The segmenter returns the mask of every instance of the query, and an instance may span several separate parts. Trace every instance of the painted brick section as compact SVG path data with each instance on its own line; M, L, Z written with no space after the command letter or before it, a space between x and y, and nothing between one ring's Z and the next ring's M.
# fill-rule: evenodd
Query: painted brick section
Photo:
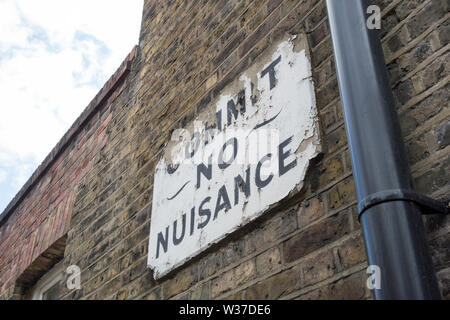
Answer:
M361 229L357 218L355 189L332 51L332 47L324 0L239 0L227 1L145 0L139 48L122 92L110 105L107 125L101 126L101 111L93 125L96 129L84 132L79 141L94 147L97 131L105 146L97 150L73 193L72 216L67 237L64 264L81 266L82 290L75 291L62 290L62 299L371 299L371 293L366 287L366 260ZM311 164L302 191L283 202L259 219L159 281L153 280L153 274L146 266L150 225L154 169L172 131L185 126L219 94L221 90L285 33L295 34L306 33L309 41L324 153ZM378 0L373 2L382 8L382 42L403 134L417 190L438 199L447 200L450 193L448 55L448 0ZM450 266L448 255L449 218L424 217L437 276L445 299L449 298ZM11 253L8 261L0 260L1 275L7 280L20 273L21 256ZM46 192L38 202L43 217L50 216L48 203L57 202L61 195ZM50 190L62 187L51 183L75 173L55 170L56 180L50 175L38 183ZM34 225L33 221L13 215L7 224ZM18 236L11 232L2 235L1 246L16 240ZM60 165L68 168L65 161L81 164L68 153L60 158ZM38 232L29 242L39 242L42 234ZM14 261L15 269L4 268L9 260ZM25 210L23 200L17 210ZM78 154L91 154L81 148Z

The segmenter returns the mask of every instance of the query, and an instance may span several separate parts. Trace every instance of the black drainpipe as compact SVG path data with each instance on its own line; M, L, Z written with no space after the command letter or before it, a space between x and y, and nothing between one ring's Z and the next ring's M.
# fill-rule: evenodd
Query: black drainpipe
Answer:
M441 299L427 244L422 217L422 207L448 213L448 207L414 192L411 176L389 82L378 32L377 30L369 30L366 24L368 1L362 0L327 0L327 6L337 71L356 188L359 202L360 222L362 226L369 265L374 265L380 268L381 289L374 289L374 299Z

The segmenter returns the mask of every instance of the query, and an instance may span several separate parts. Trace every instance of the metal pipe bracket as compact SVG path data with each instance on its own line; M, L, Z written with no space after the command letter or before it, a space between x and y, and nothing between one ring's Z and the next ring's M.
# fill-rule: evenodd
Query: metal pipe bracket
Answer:
M376 205L387 202L396 201L406 201L413 202L421 207L421 211L423 215L439 214L448 215L450 212L450 202L445 203L421 194L420 194L413 190L399 189L393 189L391 190L386 190L371 194L360 201L358 205L359 216L357 217L360 219L363 213L368 209Z

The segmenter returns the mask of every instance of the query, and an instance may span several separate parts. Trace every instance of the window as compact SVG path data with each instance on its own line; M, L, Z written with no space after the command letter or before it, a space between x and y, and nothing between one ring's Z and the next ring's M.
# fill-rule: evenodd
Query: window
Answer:
M60 283L63 278L63 266L61 262L57 264L40 279L33 288L32 297L33 300L58 300L60 295Z

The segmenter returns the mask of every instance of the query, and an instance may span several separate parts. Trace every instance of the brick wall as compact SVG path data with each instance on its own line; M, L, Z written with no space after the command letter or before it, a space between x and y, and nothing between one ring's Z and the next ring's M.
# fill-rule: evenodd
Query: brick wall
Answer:
M140 44L123 89L109 106L102 132L105 144L90 153L90 164L74 185L73 202L63 261L66 266L75 264L81 268L81 290L69 292L63 285L63 299L325 299L371 299L371 292L365 287L367 265L361 231L357 218L355 190L339 94L324 0L271 0L165 1L147 0L144 5ZM281 203L262 218L237 232L157 282L146 265L151 212L153 172L173 129L183 127L219 94L222 89L286 32L291 34L306 33L311 51L313 73L322 134L323 153L310 167L302 191ZM383 8L382 42L411 168L418 191L440 199L447 199L450 187L449 140L448 39L449 2L442 0L379 0L374 2ZM443 296L449 298L450 267L448 218L432 216L425 219L433 259ZM4 259L0 263L3 297L8 297L12 282ZM76 137L90 146L98 144L88 139L98 139L91 129ZM19 205L7 225L18 225L25 222ZM41 192L36 188L37 197L55 196L53 191ZM62 154L61 161L76 161L70 154ZM22 260L19 252L9 254L10 259ZM38 198L37 203L49 212L51 208ZM13 237L2 234L1 245ZM40 181L54 177L49 170ZM22 200L21 205L33 198L32 193Z

